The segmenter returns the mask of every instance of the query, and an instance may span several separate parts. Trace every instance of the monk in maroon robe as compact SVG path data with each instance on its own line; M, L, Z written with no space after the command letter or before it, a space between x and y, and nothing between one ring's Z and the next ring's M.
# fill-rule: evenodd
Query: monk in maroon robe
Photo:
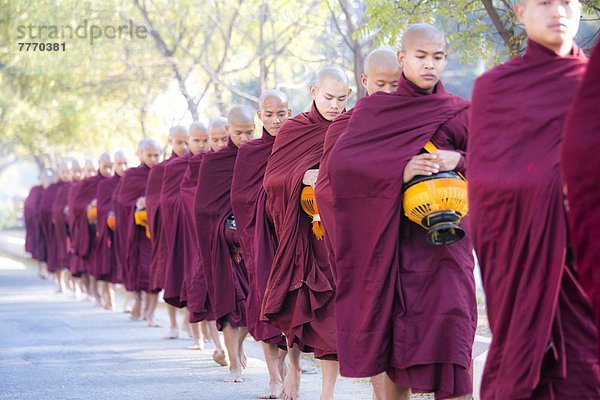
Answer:
M62 162L59 166L57 170L59 181L54 185L53 190L55 191L50 208L50 215L51 221L47 235L52 241L51 245L52 249L47 260L48 272L53 274L58 285L57 292L62 293L66 290L63 271L68 262L67 254L67 231L63 211L66 203L68 192L68 188L71 178L69 162Z
M108 217L113 208L112 201L114 193L118 186L122 176L127 168L127 159L124 153L120 151L115 153L113 166L114 170L113 176L100 182L97 187L96 196L97 217L96 224L96 232L97 236L96 245L96 276L97 280L101 281L102 287L101 292L103 304L105 309L115 311L115 302L114 283L119 283L116 264L116 257L113 246L113 241L114 237L113 232L108 225Z
M261 304L269 275L277 243L272 223L265 214L266 193L262 184L267 161L272 149L278 131L291 114L285 93L275 90L270 90L263 93L259 99L258 117L263 123L262 137L240 146L235 165L231 189L231 201L249 278L249 291L246 303L247 328L251 335L262 344L270 379L268 389L258 397L264 399L279 398L283 392L284 366L287 345L281 330L260 319Z
M600 237L600 183L598 176L600 157L581 157L592 149L600 149L600 118L596 117L600 106L600 45L596 44L591 56L581 88L572 106L566 125L561 162L568 190L570 235L570 240L583 287L591 298L596 319L596 326L600 331L600 249L595 238ZM600 358L600 340L597 354Z
M178 228L177 217L179 202L179 186L187 167L189 150L188 144L189 134L185 126L177 126L170 129L169 142L172 148L172 156L151 170L147 187L146 200L147 210L152 210L152 220L149 215L153 247L152 261L150 270L151 288L157 292L163 289L169 282L169 292L165 291L163 297L166 301L170 322L170 329L164 339L175 339L179 337L179 329L176 317L180 287L173 288L172 276L173 264L177 264L178 271L183 269L182 261L183 257L182 252L173 253L175 244L174 240L175 232ZM155 175L155 170L160 171Z
M95 202L95 198L98 184L103 180L111 177L113 161L109 153L105 153L100 156L98 167L90 160L86 160L84 171L85 178L81 182L77 190L73 196L73 205L70 211L72 213L73 225L71 234L72 242L72 246L75 254L80 257L83 262L84 275L83 278L86 281L88 289L88 297L94 299L100 306L102 301L95 275L96 275L96 236L95 225L88 220L88 212Z
M474 88L468 149L470 222L475 248L482 272L489 322L493 337L483 376L481 398L486 400L525 399L600 399L600 385L596 349L597 334L589 301L580 285L577 267L569 253L564 188L560 167L560 149L563 129L569 108L583 79L587 60L573 40L578 28L581 9L579 2L537 2L521 1L514 9L528 34L527 52L489 71L477 80Z
M286 121L277 136L265 170L264 187L267 194L266 207L272 218L279 244L274 259L263 300L262 313L269 322L282 330L286 336L292 362L284 383L284 397L298 399L301 371L297 368L299 352L314 352L316 358L321 359L323 380L321 399L331 399L338 373L337 350L335 334L334 297L335 284L327 261L325 244L311 232L311 219L300 208L300 195L303 185L315 185L326 132L332 121L344 111L350 91L346 74L339 67L329 66L319 70L315 84L310 87L313 103L309 112L302 113Z
M52 178L51 170L44 170L40 177L41 184L33 188L30 193L24 206L24 210L25 226L27 230L26 237L26 251L30 253L32 258L38 262L38 275L43 279L47 279L46 260L46 248L40 217L40 206L44 191L49 185Z
M69 233L69 269L71 282L75 292L75 297L78 298L84 294L87 296L87 286L85 282L82 278L85 272L83 259L79 256L75 254L72 244L73 242L73 234L75 231L75 220L71 211L74 207L74 199L81 186L81 182L84 177L84 171L81 165L77 159L71 159L71 170L72 182L69 187L67 203L65 210L66 219Z
M246 364L243 348L243 341L247 334L245 306L248 290L248 282L247 273L240 247L230 199L231 184L234 166L239 146L250 140L254 132L254 113L248 106L235 106L230 110L225 128L229 135L229 141L225 147L213 153L206 154L201 164L195 201L196 224L200 249L200 254L208 286L208 294L218 328L223 331L230 364L230 373L224 381L233 383L242 382L241 373Z
M443 35L430 24L418 24L407 29L402 38L402 49L398 54L403 73L395 93L376 93L359 100L345 129L330 154L327 166L333 198L333 218L335 229L336 306L338 353L342 375L351 377L372 376L385 372L386 400L408 399L411 392L436 392L436 399L470 399L472 390L470 366L477 316L471 240L468 235L453 245L433 246L426 243L426 231L406 217L402 208L402 186L416 176L426 176L442 171L465 172L464 154L467 136L467 101L447 93L439 79L445 68L447 56ZM430 140L439 150L423 154L423 148Z
M135 215L136 209L144 209L146 188L149 173L152 167L160 162L160 145L154 139L143 139L138 146L141 163L138 167L127 169L122 178L122 182L117 195L116 214L117 233L124 236L122 252L125 256L124 275L124 284L127 291L134 292L135 298L131 319L138 320L142 317L143 312L149 326L156 326L153 319L156 300L148 297L157 295L150 288L149 272L151 259L151 241L146 235L146 228L135 223ZM146 302L142 311L142 292L146 292Z
M204 269L200 256L200 246L208 246L210 244L198 242L198 231L195 220L194 202L198 187L198 177L201 164L207 149L213 152L221 150L227 143L229 136L225 128L228 119L219 116L210 121L207 132L198 121L190 126L190 150L193 155L189 161L188 167L180 187L184 217L185 238L183 251L185 260L184 264L184 278L180 296L187 308L193 336L195 342L189 349L203 349L201 332L206 332L206 336L212 339L216 347L213 353L213 358L219 365L226 366L227 362L221 339L217 329L214 315L208 296L208 286Z
M321 219L326 234L324 238L330 267L335 279L337 272L335 264L335 247L333 243L336 234L333 213L333 194L330 186L328 163L329 157L339 136L345 131L352 114L353 108L335 119L328 129L325 137L323 153L320 162L319 173L315 193ZM381 48L374 50L365 57L364 71L361 75L361 82L366 91L367 95L379 92L392 93L397 89L401 73L401 69L395 52L389 49ZM371 378L374 394L374 399L381 400L385 398L384 387L385 375L381 374Z

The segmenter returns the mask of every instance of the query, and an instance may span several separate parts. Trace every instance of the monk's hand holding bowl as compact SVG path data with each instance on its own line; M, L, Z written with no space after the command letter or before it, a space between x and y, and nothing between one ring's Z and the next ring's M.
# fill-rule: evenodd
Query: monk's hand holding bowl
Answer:
M461 156L459 152L447 150L438 150L431 154L438 156L435 161L439 166L440 171L453 171L457 166Z
M316 185L319 169L310 169L305 172L302 183L305 185L310 186L314 188Z
M137 199L136 204L136 208L141 209L145 209L145 197L141 197Z
M408 162L406 166L404 171L403 178L404 183L407 183L417 175L428 176L439 172L440 168L439 160L438 155L434 154L424 153L415 156Z

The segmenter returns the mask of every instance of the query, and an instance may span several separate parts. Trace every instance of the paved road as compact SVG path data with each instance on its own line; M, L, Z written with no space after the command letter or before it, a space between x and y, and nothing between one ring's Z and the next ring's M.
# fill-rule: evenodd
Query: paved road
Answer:
M239 384L228 384L221 382L228 370L215 364L211 358L212 346L203 351L186 350L190 339L164 340L165 328L146 328L143 322L131 322L126 314L106 311L87 301L75 300L72 296L54 294L54 284L37 278L35 267L27 261L0 253L0 399L114 399L175 400L194 399L235 400L256 399L266 382L267 374L259 345L249 338L246 342L249 364L245 376L246 382ZM336 389L336 400L370 400L371 387L367 381L341 378ZM320 375L303 375L302 400L315 400L319 398L320 386ZM166 313L163 308L158 317L166 322Z

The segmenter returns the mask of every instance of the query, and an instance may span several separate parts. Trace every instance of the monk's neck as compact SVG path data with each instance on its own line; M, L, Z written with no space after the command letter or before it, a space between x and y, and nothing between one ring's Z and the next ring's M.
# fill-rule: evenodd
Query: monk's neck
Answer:
M543 44L536 42L538 45L543 47L553 52L557 55L561 57L565 57L571 54L573 49L574 41L572 40L566 40L560 44L555 45L551 44Z

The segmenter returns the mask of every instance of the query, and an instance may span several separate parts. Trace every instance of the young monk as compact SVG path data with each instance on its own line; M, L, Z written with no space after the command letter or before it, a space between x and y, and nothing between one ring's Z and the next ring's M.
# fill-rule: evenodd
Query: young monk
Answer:
M75 254L73 246L73 234L75 230L75 221L71 211L74 207L74 202L75 196L78 191L84 176L83 167L75 157L70 160L71 166L71 171L72 181L69 187L67 200L67 204L64 210L68 227L69 237L69 263L68 267L70 275L70 281L73 288L75 297L79 298L82 296L87 297L87 287L82 279L82 277L85 272L82 258Z
M200 254L208 285L208 296L213 309L218 329L223 332L230 363L230 373L223 381L232 383L242 382L241 374L246 365L246 358L243 351L243 341L247 334L245 306L248 290L248 278L237 236L230 199L231 183L238 147L252 138L254 131L254 113L248 106L234 106L228 113L228 121L225 127L229 140L224 148L204 156L200 169L195 204L196 221L200 250Z
M574 99L585 72L586 58L574 42L581 13L580 1L544 1L522 0L515 7L516 14L525 27L528 37L526 52L491 70L478 79L474 87L468 148L469 176L469 199L472 233L481 269L490 326L493 337L484 372L481 394L482 399L599 399L600 393L596 347L597 335L589 302L580 286L578 272L568 249L564 186L560 168L561 137L569 106Z
M270 211L279 243L274 259L262 304L262 314L275 326L281 329L286 336L292 362L284 382L283 399L298 399L301 372L298 367L299 352L314 352L316 358L321 360L323 380L321 400L331 400L338 372L334 309L334 283L327 259L324 242L317 239L311 231L310 218L300 209L300 195L303 185L314 185L322 152L325 134L332 121L344 111L350 91L346 73L337 66L326 66L318 72L316 82L310 89L313 102L310 112L300 114L288 120L277 135L265 172L264 187L267 194L266 207Z
M600 233L600 194L598 176L600 157L584 157L580 156L592 149L598 149L600 145L600 118L594 118L600 106L600 45L597 43L592 53L585 77L580 90L571 109L567 122L562 154L561 165L564 172L567 188L569 209L568 216L570 225L571 241L582 284L591 299L596 319L596 325L600 330L600 248L595 241ZM598 347L598 355L600 358L600 341Z
M41 228L39 217L39 206L45 188L44 184L47 180L47 175L45 170L39 175L40 184L32 187L24 203L23 210L24 227L26 231L25 242L25 251L30 254L31 258L38 262L38 274L40 278L45 278L42 270L41 251L43 236L40 232Z
M97 216L96 231L97 235L96 252L96 277L102 284L101 293L105 310L115 311L115 295L113 285L118 282L116 263L116 256L114 250L114 237L113 232L109 227L107 221L109 214L113 207L112 202L113 195L120 182L122 176L127 168L127 159L125 155L122 151L117 151L114 156L114 174L111 178L101 181L98 185L96 194L97 206Z
M262 137L240 147L235 165L231 189L231 201L249 278L249 291L246 303L247 326L250 333L256 340L261 341L269 375L269 388L258 397L264 399L280 398L283 391L283 383L285 368L286 343L281 331L260 319L261 304L277 244L272 225L265 212L266 195L262 184L267 161L272 149L275 138L281 127L291 114L288 104L287 96L279 90L269 90L260 95L257 115L263 124Z
M124 229L126 237L123 244L123 252L126 256L124 272L124 283L127 290L135 293L135 300L131 317L133 321L144 317L150 327L155 325L153 318L156 301L150 297L157 295L150 290L149 272L151 257L151 241L146 235L146 228L135 224L135 209L145 209L145 200L146 186L150 170L160 162L160 154L161 150L158 142L152 139L145 139L139 143L141 163L137 168L130 168L125 172L117 198L117 207L116 214L118 231ZM146 291L146 300L143 312L141 293ZM124 228L119 228L120 224Z
M455 170L465 174L464 154L467 136L467 101L447 93L439 79L446 66L447 56L444 35L430 24L417 24L408 28L402 37L402 47L398 57L403 73L396 91L392 93L379 93L361 99L354 109L346 130L339 138L329 157L328 166L333 203L335 259L337 274L336 310L338 343L341 374L352 377L373 376L386 371L386 400L409 399L411 392L436 392L436 399L470 399L472 390L470 368L477 314L473 270L472 246L468 235L457 243L445 246L432 246L426 243L426 231L406 217L402 208L402 187L415 176ZM420 154L429 140L439 149L431 154Z
M324 143L323 155L320 161L320 165L317 184L315 190L315 194L321 218L325 231L324 241L327 249L329 263L334 277L340 272L336 271L334 246L333 241L335 237L335 222L333 218L333 196L329 179L328 159L338 138L346 129L352 114L353 108L336 118L327 131ZM368 96L378 92L391 93L397 89L400 77L402 72L395 52L389 49L379 48L368 54L364 63L364 71L361 75L361 83L365 88ZM374 393L374 399L384 400L384 373L372 378ZM345 349L338 349L339 353Z
M206 336L213 340L216 348L213 353L213 360L221 366L227 366L227 360L220 336L217 329L213 310L208 297L208 285L206 279L205 269L200 256L200 247L209 246L209 242L200 243L198 237L200 227L196 227L194 203L198 188L198 178L200 166L208 148L210 152L220 151L227 143L229 136L225 128L227 124L227 119L223 117L218 117L211 120L208 127L208 135L204 136L201 126L197 122L190 127L190 150L194 155L190 160L188 169L180 187L180 191L186 216L185 220L186 238L184 247L185 261L184 281L181 296L187 307L195 343L189 349L199 349L203 347L200 343L200 332L203 327L206 331Z

